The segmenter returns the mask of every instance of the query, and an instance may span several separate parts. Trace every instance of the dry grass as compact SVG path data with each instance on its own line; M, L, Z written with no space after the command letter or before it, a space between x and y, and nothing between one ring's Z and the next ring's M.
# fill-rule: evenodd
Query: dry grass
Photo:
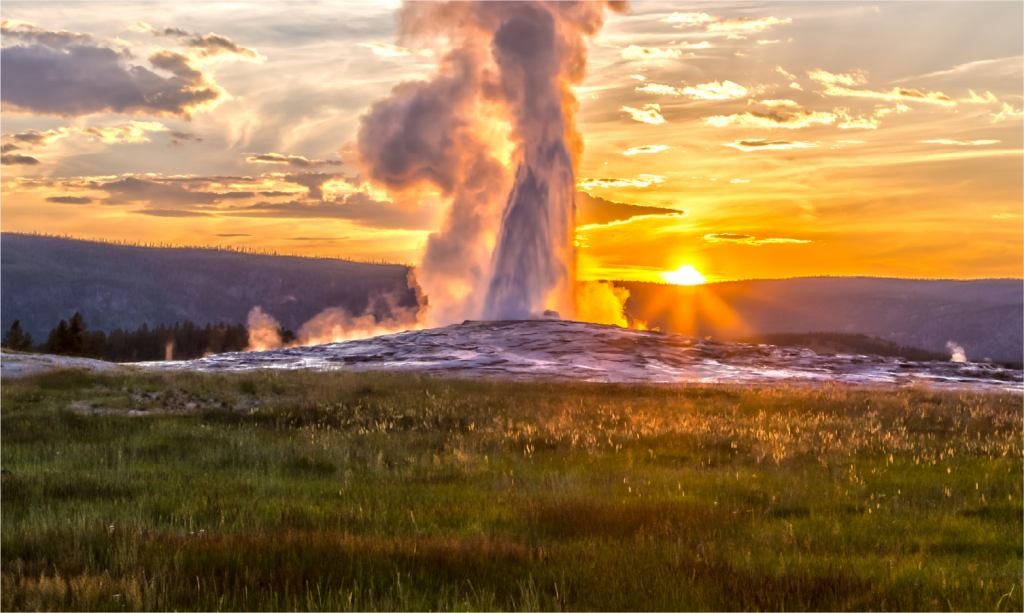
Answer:
M232 375L183 373L106 376L66 372L8 382L2 386L2 484L0 606L5 610L233 609L237 610L560 609L729 610L752 609L959 609L1018 610L1022 609L1022 428L1019 396L936 393L925 390L668 388L441 380L378 374L267 372Z

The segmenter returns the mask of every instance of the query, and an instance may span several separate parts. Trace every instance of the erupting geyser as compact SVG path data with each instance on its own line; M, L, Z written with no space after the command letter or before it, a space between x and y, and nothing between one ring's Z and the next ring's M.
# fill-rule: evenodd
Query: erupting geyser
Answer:
M571 318L576 313L575 248L575 165L583 146L572 122L576 101L570 87L581 82L585 74L587 38L601 29L606 8L621 9L625 4L602 2L407 2L399 12L400 43L408 45L443 40L448 47L432 80L401 83L363 117L357 145L359 161L368 179L386 188L390 194L438 192L451 202L443 228L429 237L417 277L430 299L429 324L442 325L466 319L525 319L551 309Z

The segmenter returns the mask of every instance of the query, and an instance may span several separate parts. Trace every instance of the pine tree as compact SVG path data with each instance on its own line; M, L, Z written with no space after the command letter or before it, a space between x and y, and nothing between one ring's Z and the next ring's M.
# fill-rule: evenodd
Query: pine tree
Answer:
M11 349L19 351L27 351L31 349L33 345L33 340L30 334L25 333L20 326L20 320L15 319L11 327L5 335L3 339L2 346Z

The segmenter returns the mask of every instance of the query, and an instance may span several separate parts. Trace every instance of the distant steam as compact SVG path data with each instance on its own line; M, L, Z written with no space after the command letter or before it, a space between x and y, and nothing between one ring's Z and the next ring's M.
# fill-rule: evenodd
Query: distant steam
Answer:
M964 348L958 344L952 341L948 341L946 345L948 349L950 349L952 353L951 362L965 362L967 361L965 353Z
M248 316L249 344L246 351L261 351L289 346L307 346L367 338L379 335L423 328L426 314L429 310L426 297L417 282L414 272L410 271L407 279L408 287L415 291L417 302L415 307L399 306L402 296L397 292L372 296L366 309L356 316L341 308L327 308L300 327L295 341L285 343L282 338L282 327L276 319L262 311L261 306L253 307Z
M575 273L575 164L583 145L572 121L576 103L571 87L582 81L586 67L586 40L602 27L606 8L620 9L625 5L600 2L407 2L399 12L400 44L412 47L441 40L448 49L430 80L401 83L362 118L355 151L366 178L396 195L425 196L438 193L451 203L441 230L428 238L418 276L432 302L429 325L442 325L468 318L523 319L552 309L565 317L576 316Z

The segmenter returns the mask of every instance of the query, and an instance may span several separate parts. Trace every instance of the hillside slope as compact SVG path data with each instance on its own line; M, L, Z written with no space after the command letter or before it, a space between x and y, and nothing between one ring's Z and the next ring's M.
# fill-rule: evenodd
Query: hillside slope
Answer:
M967 281L821 277L778 280L756 280L685 286L625 282L621 284L632 292L626 308L630 315L667 331L730 340L762 334L810 332L860 333L875 336L903 345L949 354L946 344L951 341L964 347L968 359L1020 362L1024 359L1024 281L1009 279Z
M3 233L0 237L0 326L7 330L15 318L39 343L59 321L79 311L92 330L134 329L146 323L150 327L188 319L200 325L245 322L248 312L256 305L279 320L284 327L294 330L327 307L341 307L352 313L363 313L373 295L399 292L401 306L416 306L415 294L406 286L407 266L368 264L338 260L249 254L202 249L133 247L51 237Z

